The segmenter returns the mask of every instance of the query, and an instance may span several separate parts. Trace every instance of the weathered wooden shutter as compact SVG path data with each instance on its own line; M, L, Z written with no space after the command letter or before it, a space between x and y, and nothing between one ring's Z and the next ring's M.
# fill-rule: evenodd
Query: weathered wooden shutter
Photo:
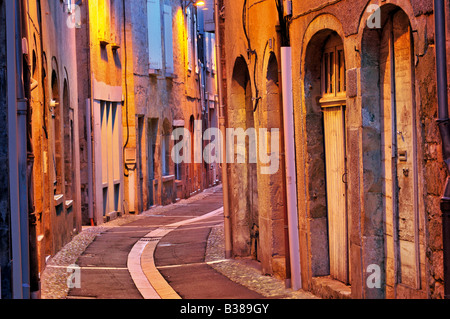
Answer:
M165 68L167 73L174 73L173 47L173 40L172 17L172 7L168 5L164 5L164 36L165 58Z
M148 35L149 57L149 68L152 69L158 70L162 69L162 45L161 22L161 7L160 0L147 0L147 7L148 29Z

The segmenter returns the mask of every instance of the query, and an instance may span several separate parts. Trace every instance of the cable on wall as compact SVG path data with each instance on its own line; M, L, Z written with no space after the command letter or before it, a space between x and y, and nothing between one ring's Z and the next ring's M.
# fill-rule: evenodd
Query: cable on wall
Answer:
M255 103L253 111L255 113L258 107L260 99L262 98L259 96L259 90L257 85L256 76L257 67L258 59L258 55L256 51L252 49L250 39L248 35L246 23L247 13L247 0L244 0L242 19L244 34L246 38L247 42L247 52L248 58L250 61L252 53L254 56L255 54L255 61L253 73L255 91L255 95L256 97L252 100L256 102Z

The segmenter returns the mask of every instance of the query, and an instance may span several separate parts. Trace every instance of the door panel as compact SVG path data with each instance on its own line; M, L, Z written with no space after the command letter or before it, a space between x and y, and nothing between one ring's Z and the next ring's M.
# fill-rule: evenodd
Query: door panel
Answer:
M346 173L346 156L345 133L345 114L344 107L324 108L324 122L325 146L327 193L329 236L330 264L330 273L332 277L345 283L349 283L348 245L347 206Z
M413 66L411 47L411 33L407 17L403 14L396 14L393 18L393 31L395 78L395 103L396 129L397 157L398 211L398 219L400 267L400 274L401 282L411 287L419 288L420 282L418 275L419 261L419 255L417 243L418 235L417 175L416 143L414 103L412 99L413 76L412 72Z

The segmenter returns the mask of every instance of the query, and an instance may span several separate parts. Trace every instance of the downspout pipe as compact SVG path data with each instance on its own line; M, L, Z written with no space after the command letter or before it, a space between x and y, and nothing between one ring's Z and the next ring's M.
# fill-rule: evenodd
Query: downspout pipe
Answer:
M437 75L438 105L438 124L442 140L443 154L444 161L450 172L450 123L448 107L448 88L446 46L446 27L445 16L446 8L444 0L434 0L435 31L436 68ZM450 179L448 176L443 195L441 199L441 204L443 231L444 274L444 291L445 299L450 299Z
M23 0L16 0L16 51L16 71L18 76L16 78L17 90L17 129L18 152L19 186L20 214L21 218L20 222L21 234L22 272L22 279L23 299L30 299L30 286L31 288L30 275L29 219L28 202L28 183L27 172L28 168L27 127L28 101L25 94L24 61L22 42L24 38L23 29Z
M17 75L15 67L16 67L16 30L15 21L17 6L16 1L5 1L6 13L7 73L7 92L8 114L8 145L9 193L10 227L11 238L12 268L12 281L11 286L13 299L23 299L22 282L22 277L21 230L20 223L21 219L20 212L19 189L18 162L17 125L17 101L16 82Z
M91 97L86 100L86 116L85 120L86 120L87 142L87 150L88 172L88 217L92 227L95 225L94 221L94 217L93 196L94 198L93 189L93 161L92 159L93 157L91 131L92 131L91 126L91 120L92 116L91 107Z
M229 205L229 187L226 158L226 126L226 110L223 103L223 71L221 61L222 53L222 49L220 31L219 23L220 19L220 15L219 0L214 0L214 10L215 32L216 59L217 79L217 83L219 99L219 124L222 135L222 182L223 188L224 222L225 252L225 258L229 260L232 256L231 220Z
M87 51L88 65L89 94L89 97L86 102L86 127L87 149L88 181L88 217L92 227L96 225L96 220L94 214L94 195L94 171L93 148L93 136L92 125L94 101L93 82L93 70L91 53L91 49L93 45L91 37L91 25L89 22L91 18L90 14L89 1L85 7L86 22L87 20L86 29L88 41L89 46Z
M28 222L27 165L27 101L25 97L23 78L22 33L21 5L20 0L6 1L7 56L8 108L8 141L10 202L11 224L12 276L12 298L17 299L30 299L30 293L29 241Z
M292 289L296 291L302 289L301 266L299 240L299 226L297 200L296 160L295 152L293 100L292 87L292 58L291 47L287 46L282 46L281 51L282 83L283 107L284 135L285 139L286 184L287 210L288 218L289 240L289 249L291 273L291 281Z
M34 179L33 175L35 158L34 153L32 133L32 116L31 93L32 89L37 87L38 83L36 80L32 79L32 66L30 62L30 52L28 48L26 52L23 50L24 57L23 61L24 65L23 72L25 92L25 96L27 100L26 129L27 151L27 197L28 201L27 205L28 209L29 245L30 285L30 293L31 299L40 299L40 288L39 269L37 239L36 226L37 228L37 218L35 210L34 191ZM23 37L28 45L29 41L28 0L22 0L22 27Z

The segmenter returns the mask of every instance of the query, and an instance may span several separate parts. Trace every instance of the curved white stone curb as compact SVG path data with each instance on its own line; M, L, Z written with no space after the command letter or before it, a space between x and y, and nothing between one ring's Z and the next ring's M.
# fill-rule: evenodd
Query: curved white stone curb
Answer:
M138 241L133 247L128 256L127 267L132 278L137 288L140 292L144 299L179 299L181 298L170 286L157 269L154 260L154 253L160 240L178 227L201 221L223 213L223 207L219 209L204 215L187 220L171 224L152 231Z

